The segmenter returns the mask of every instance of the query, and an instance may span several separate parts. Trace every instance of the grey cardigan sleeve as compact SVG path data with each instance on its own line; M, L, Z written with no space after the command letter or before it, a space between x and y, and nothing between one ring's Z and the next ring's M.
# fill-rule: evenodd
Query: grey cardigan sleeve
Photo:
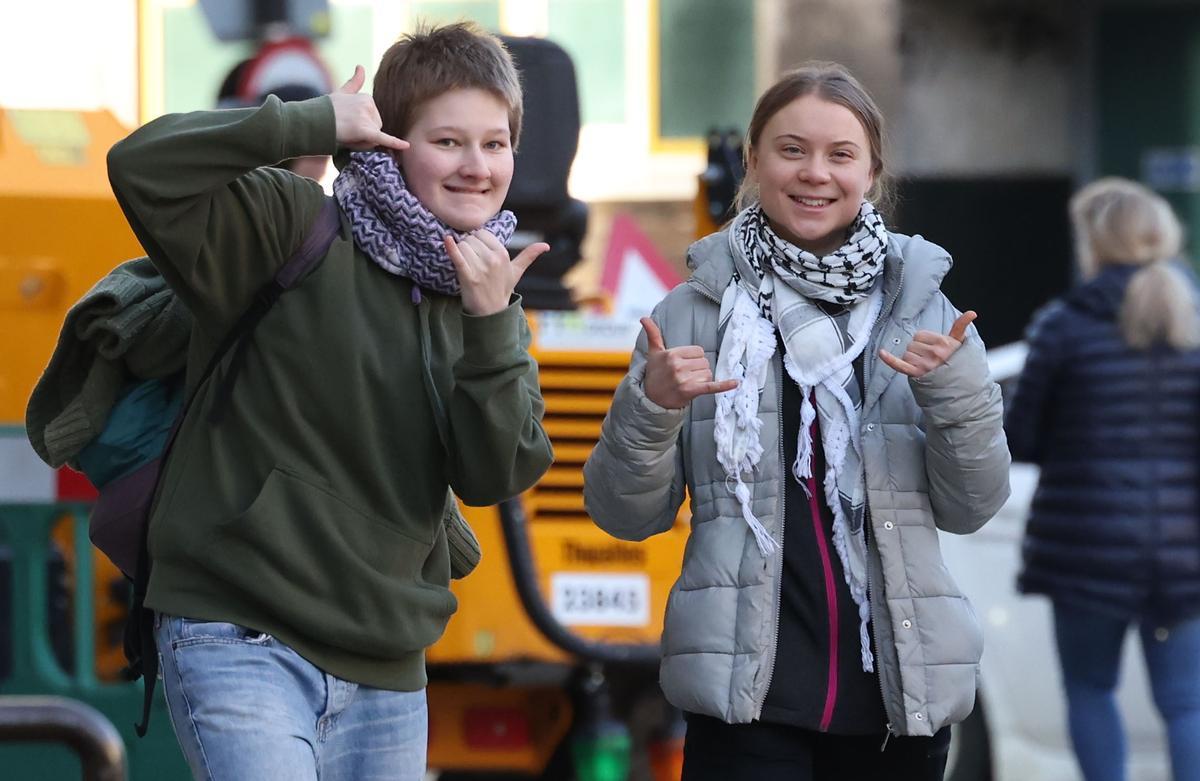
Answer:
M646 362L647 339L644 332L639 336L628 373L618 387L603 425L599 441L584 466L584 505L595 523L615 538L638 541L671 528L685 493L683 451L679 441L687 409L664 409L645 396L642 385ZM657 309L653 319L666 331Z
M989 374L984 344L972 325L964 343L943 366L918 379L909 379L913 394L925 417L925 457L930 499L937 528L951 533L964 534L976 531L995 515L1008 497L1010 456L1003 427L1003 409L1000 390ZM942 309L942 333L947 333L959 314L945 297L940 297Z

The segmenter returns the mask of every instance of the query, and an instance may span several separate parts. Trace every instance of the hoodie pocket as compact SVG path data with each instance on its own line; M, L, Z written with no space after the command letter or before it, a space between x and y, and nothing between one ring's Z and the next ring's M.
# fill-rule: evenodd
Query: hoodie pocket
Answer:
M440 518L432 519L429 541L347 503L328 489L280 467L270 473L251 505L243 513L214 528L202 560L219 578L238 587L249 602L303 636L360 655L387 660L429 646L439 638L457 602L448 589L448 552L439 531Z

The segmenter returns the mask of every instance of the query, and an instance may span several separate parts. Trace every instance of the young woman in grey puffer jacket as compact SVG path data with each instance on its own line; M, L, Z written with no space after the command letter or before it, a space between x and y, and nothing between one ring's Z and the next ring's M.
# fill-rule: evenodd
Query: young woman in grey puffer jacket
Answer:
M692 245L687 259L694 275L659 303L643 332L585 471L585 502L596 523L618 538L638 540L670 529L686 493L691 498L692 526L681 574L668 599L660 683L668 699L688 716L683 779L942 779L951 725L967 717L973 706L982 639L976 616L940 559L937 530L969 534L989 520L1008 496L1008 457L999 389L991 380L972 312L959 314L938 288L952 261L944 250L922 239L888 232L876 207L885 179L882 118L872 99L844 67L814 62L784 76L759 99L747 134L745 206L729 227Z

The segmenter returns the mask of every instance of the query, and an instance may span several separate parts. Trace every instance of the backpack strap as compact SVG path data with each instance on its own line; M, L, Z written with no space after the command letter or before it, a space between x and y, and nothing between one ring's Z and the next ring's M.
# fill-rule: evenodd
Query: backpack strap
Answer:
M295 286L327 253L340 228L340 217L336 200L326 197L319 212L298 249L257 293L251 304L226 335L210 359L202 375L177 415L160 458L164 467L181 425L200 389L232 347L234 351L230 365L217 389L215 404L208 421L216 425L222 420L239 370L244 360L244 347L256 325L271 308L283 292ZM154 633L155 613L144 605L150 572L148 541L149 518L143 525L133 585L133 600L124 638L125 654L130 663L123 672L130 681L142 676L144 688L142 719L134 728L140 738L147 732L159 668Z
M283 292L291 288L326 255L340 228L340 218L335 200L327 197L301 245L276 273L255 295L249 308L243 313L213 357L207 373L213 371L216 363L232 346L233 354L217 388L213 406L207 418L212 425L219 425L224 419L230 403L233 387L245 360L245 349L251 335L258 323L272 307Z

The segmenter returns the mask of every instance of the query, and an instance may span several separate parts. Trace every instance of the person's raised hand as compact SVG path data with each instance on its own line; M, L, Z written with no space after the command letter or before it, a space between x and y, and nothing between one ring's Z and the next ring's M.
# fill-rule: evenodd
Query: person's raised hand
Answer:
M357 65L353 75L347 82L329 96L334 107L337 146L357 151L368 151L380 148L401 151L409 147L408 142L383 132L381 116L371 95L360 93L365 81L365 71L361 65Z
M649 317L643 317L640 321L648 339L646 371L643 380L643 391L649 399L663 408L672 409L681 409L697 396L725 392L735 389L738 385L738 380L715 381L703 348L697 345L666 348L662 335L656 323Z
M446 250L455 268L460 285L463 310L469 315L484 316L501 311L509 305L514 288L525 272L537 257L550 249L548 244L539 242L529 245L514 258L510 258L508 250L491 232L481 228L469 234L459 242L449 235L443 237Z
M925 330L917 331L903 355L898 358L880 348L879 357L889 366L898 372L913 378L920 378L945 364L964 341L968 326L976 319L977 315L975 311L968 311L959 316L947 335Z

